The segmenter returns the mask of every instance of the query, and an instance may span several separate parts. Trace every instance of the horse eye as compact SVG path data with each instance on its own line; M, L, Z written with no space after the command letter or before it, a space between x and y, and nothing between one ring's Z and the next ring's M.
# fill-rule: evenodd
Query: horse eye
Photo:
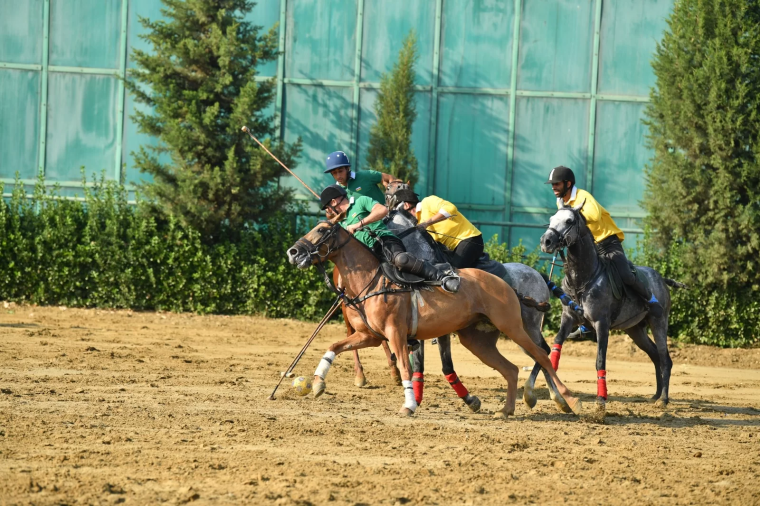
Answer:
M567 219L566 222L566 224L571 225L573 222L573 220L571 219Z
M326 230L325 228L322 228L318 230L318 232L321 236L322 235L324 234Z

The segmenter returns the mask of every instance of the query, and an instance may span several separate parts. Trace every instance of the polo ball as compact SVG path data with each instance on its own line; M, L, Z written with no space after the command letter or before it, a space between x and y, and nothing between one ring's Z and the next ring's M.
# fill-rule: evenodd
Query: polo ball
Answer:
M299 377L294 379L292 384L296 394L300 396L305 396L309 394L312 390L312 384L310 380L304 377Z

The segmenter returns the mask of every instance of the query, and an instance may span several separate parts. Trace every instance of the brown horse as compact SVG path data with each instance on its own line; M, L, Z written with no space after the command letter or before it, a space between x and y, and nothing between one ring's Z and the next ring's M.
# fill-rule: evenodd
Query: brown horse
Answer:
M303 270L316 263L323 269L324 261L331 260L339 271L353 310L348 312L348 320L356 332L346 339L330 346L316 370L313 386L315 398L325 391L324 379L336 355L346 351L381 345L386 338L399 360L405 398L400 414L411 415L417 407L412 388L407 342L409 331L413 326L412 295L408 292L400 292L360 299L364 296L382 289L383 280L378 259L364 246L340 226L341 215L328 222L321 222L287 251L290 262ZM546 370L556 385L556 401L561 410L580 413L581 403L560 380L551 366L548 356L530 338L522 328L520 304L513 290L502 280L488 273L473 269L462 269L459 273L461 280L460 291L454 295L437 288L432 291L422 291L422 301L418 303L417 339L424 340L454 332L459 335L461 344L487 365L499 371L507 381L508 389L506 405L494 415L501 418L514 414L517 392L518 368L501 355L496 346L500 331L513 340Z

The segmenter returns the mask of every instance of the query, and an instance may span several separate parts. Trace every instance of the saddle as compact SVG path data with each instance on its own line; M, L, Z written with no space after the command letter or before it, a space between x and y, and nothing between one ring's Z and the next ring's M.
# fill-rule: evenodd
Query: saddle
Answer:
M402 272L392 264L386 261L381 261L381 269L384 276L388 281L404 289L424 289L429 290L431 286L441 286L441 281L430 281L413 274ZM433 264L438 270L442 271L448 276L456 275L453 267L448 263Z
M626 294L632 298L636 298L639 296L632 293L628 294L629 289L623 282L620 274L615 264L609 261L606 257L600 256L600 260L602 264L602 270L606 275L610 284L614 298L617 300L621 300ZM638 271L633 263L629 261L628 262L629 267L636 278L648 288L651 290L648 278Z

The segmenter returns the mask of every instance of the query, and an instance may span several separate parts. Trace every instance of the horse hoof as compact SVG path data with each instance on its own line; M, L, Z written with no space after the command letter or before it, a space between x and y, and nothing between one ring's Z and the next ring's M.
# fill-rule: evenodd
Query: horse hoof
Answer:
M322 380L315 380L312 385L312 389L314 398L319 398L324 392L326 388L326 383Z
M599 412L605 412L606 410L606 399L602 397L597 397L596 402L596 411Z
M391 376L396 386L400 386L402 385L402 381L399 369L395 364L391 368Z
M403 417L411 417L414 413L415 412L410 409L405 407L403 407L399 410L398 414Z
M654 405L658 408L666 408L669 402L668 399L663 399L661 398L657 400Z
M523 393L523 399L526 405L532 410L537 404L537 400L534 389L526 386Z
M509 416L515 414L513 413L506 413L503 411L498 411L493 414L493 419L500 420L506 420Z
M468 395L468 398L465 398L465 402L470 410L474 413L478 413L481 408L481 403L480 399L476 396L472 396Z
M559 409L564 413L570 414L574 412L573 408L571 407L561 395L557 395L555 394L552 400L553 400Z
M569 402L564 399L560 396L558 396L558 400L556 402L560 410L565 413L572 413L576 415L580 415L582 408L582 403L580 399L576 398ZM564 402L558 402L560 398Z
M355 376L355 378L354 385L360 388L366 386L367 382L366 377L362 374Z

